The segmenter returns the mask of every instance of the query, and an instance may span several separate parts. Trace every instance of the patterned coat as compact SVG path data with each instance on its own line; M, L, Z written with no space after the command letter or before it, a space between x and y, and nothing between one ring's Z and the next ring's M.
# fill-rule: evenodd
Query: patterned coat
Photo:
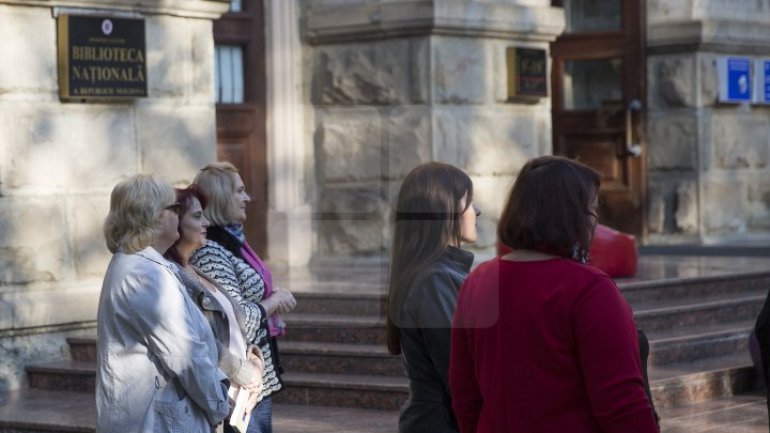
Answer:
M263 375L263 388L259 401L281 390L284 386L281 377L283 370L280 365L275 338L268 335L267 316L263 307L259 303L264 299L265 285L261 276L241 256L241 244L236 238L221 227L211 226L208 230L208 242L194 254L190 260L201 272L221 286L231 299L242 307L247 343L254 344L260 348L265 361L265 367Z

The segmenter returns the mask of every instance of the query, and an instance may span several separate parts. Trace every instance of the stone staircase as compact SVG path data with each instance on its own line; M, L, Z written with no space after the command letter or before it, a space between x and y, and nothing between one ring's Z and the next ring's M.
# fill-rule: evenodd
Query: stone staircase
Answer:
M748 337L770 287L770 266L767 271L716 271L706 275L663 275L619 281L621 290L633 307L637 325L647 333L651 344L649 372L654 401L658 410L691 403L721 398L752 389L758 384L747 348ZM387 354L382 313L384 284L380 277L363 282L366 287L356 293L351 282L334 284L345 273L340 269L338 273L297 282L298 309L285 317L290 331L278 342L288 388L274 398L275 403L351 407L397 410L407 397L408 389L400 359ZM68 339L72 360L28 365L28 389L0 396L0 432L93 432L93 404L95 344L93 339ZM356 271L365 274L364 268Z
M756 379L748 350L748 336L770 288L770 271L688 278L671 278L649 281L619 281L620 289L633 307L638 327L647 333L652 348L648 368L653 396L658 409L728 396L754 388ZM302 298L302 309L286 318L290 331L280 345L282 359L288 372L285 377L290 388L275 401L315 405L340 405L394 410L399 408L408 395L408 387L399 358L390 356L385 347L384 321L379 310L385 299L380 295L346 295L316 294L311 298ZM316 308L317 302L325 302L323 310Z

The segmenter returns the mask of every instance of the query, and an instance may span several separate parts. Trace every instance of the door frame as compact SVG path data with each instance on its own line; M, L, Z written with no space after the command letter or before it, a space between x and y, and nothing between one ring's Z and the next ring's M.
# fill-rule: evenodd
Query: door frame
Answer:
M633 177L634 191L639 200L640 226L637 234L641 243L646 242L648 235L647 153L648 147L646 133L647 121L646 117L648 100L647 95L646 10L646 0L635 0L636 7L629 6L626 0L619 0L622 6L621 31L607 31L571 34L563 34L557 40L560 45L551 44L552 69L551 73L552 85L552 130L553 150L556 154L560 149L559 132L556 127L556 117L562 110L564 96L561 85L556 82L562 78L564 60L576 59L586 60L619 57L624 60L624 72L623 83L624 99L623 103L626 108L633 98L642 102L642 107L633 117L633 134L642 151L636 172L630 172L628 176ZM632 69L634 64L638 65L635 70L635 78L629 79L624 75ZM552 0L552 6L563 7L568 0ZM586 44L590 44L590 54L580 54L586 52ZM626 24L632 22L637 25L630 27ZM571 111L579 116L579 111ZM625 40L618 40L619 36Z
M265 7L263 0L246 0L242 2L242 12L228 12L213 23L214 44L230 44L243 46L244 88L244 102L239 104L216 104L217 120L217 157L227 152L228 145L219 144L221 139L239 139L250 136L249 145L244 147L242 161L229 161L241 166L241 174L252 201L247 206L247 218L244 228L247 237L257 253L266 258L268 253L267 226L268 202L267 127L267 93Z

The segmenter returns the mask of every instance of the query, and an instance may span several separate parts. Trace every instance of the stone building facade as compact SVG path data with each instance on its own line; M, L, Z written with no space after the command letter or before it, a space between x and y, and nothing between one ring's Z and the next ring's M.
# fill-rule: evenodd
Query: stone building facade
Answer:
M176 183L189 183L198 167L217 158L213 23L235 3L261 2L264 7L265 117L267 160L267 255L273 266L291 268L328 260L380 259L386 256L393 205L401 181L409 170L421 162L437 160L455 164L472 175L481 212L477 250L489 252L494 242L494 228L507 190L527 158L554 153L553 103L549 97L525 101L508 99L506 50L511 47L540 48L547 52L569 24L563 6L571 0L105 0L0 0L0 229L0 390L21 386L24 363L60 356L65 337L92 331L101 280L109 259L100 231L112 186L123 178L139 172L156 172ZM725 54L770 58L770 0L646 0L639 16L646 30L646 131L642 157L646 160L645 242L653 244L755 242L770 241L770 108L753 104L734 105L718 103L715 59ZM56 15L75 11L144 17L147 40L148 97L121 104L63 103L58 99Z
M505 192L526 158L555 152L552 137L552 102L547 97L535 103L510 102L505 96L505 48L512 46L548 48L565 29L565 1L535 0L303 0L300 13L303 72L301 97L305 108L309 201L314 211L314 257L376 255L386 252L390 215L400 179L418 163L433 159L458 165L473 176L482 213L478 249L488 248L494 241L494 227ZM758 104L719 104L716 59L723 56L769 57L770 0L645 0L635 18L643 24L646 77L645 87L643 149L645 164L644 225L641 243L705 245L718 244L762 245L770 241L770 108ZM573 1L579 6L607 7L600 1Z
M101 228L108 208L109 192L118 181L139 172L159 173L174 183L189 182L199 166L215 158L215 122L213 96L213 59L212 20L227 10L228 1L210 0L135 1L131 0L1 0L0 5L0 141L0 360L0 390L20 387L25 362L61 357L65 337L93 330L101 281L110 257L104 243ZM60 102L57 69L57 14L94 13L145 18L149 97L116 104Z
M524 102L510 102L507 95L506 48L514 46L545 49L564 30L563 10L550 6L550 1L370 1L354 2L313 0L304 2L304 91L311 117L308 141L313 144L317 238L316 257L382 255L387 251L392 212L400 182L417 164L434 160L451 163L465 170L474 179L476 203L482 211L476 248L488 248L495 243L495 226L503 195L526 159L551 152L550 98Z
M770 240L770 107L753 104L736 105L719 103L716 58L727 55L760 58L770 57L770 1L714 0L701 1L689 0L678 1L650 0L647 5L649 106L648 116L649 218L650 243L682 242L711 244L716 243L767 244Z

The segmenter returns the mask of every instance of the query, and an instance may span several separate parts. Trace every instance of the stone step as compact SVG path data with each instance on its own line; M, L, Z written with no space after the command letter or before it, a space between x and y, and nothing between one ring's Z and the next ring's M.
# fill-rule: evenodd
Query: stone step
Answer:
M339 406L388 410L395 410L399 409L408 396L408 380L404 377L367 375L331 374L297 373L287 373L283 376L287 388L275 396L274 401L280 403L311 405Z
M724 325L713 325L686 329L687 333L683 333L681 329L662 333L651 333L647 335L650 342L650 351L649 366L662 366L679 363L689 362L704 358L717 357L737 353L748 353L748 340L753 327L753 323L741 322L736 324Z
M321 372L354 371L366 374L403 374L398 358L389 359L385 347L384 321L380 318L361 316L304 315L293 314L288 316L289 332L279 343L287 371ZM733 311L736 304L742 309L745 299L711 302L703 304L655 308L636 312L637 323L646 332L651 343L651 364L663 365L746 351L748 334L753 326L754 312L747 316L753 318L748 321ZM95 340L86 338L69 339L74 360L95 361ZM702 318L703 313L713 316L722 315L725 323L708 323L715 321L708 317ZM718 309L728 308L727 314ZM335 352L324 348L335 348ZM736 318L744 320L735 323ZM339 344L344 345L337 350Z
M30 388L57 391L89 392L93 393L95 389L95 376L96 366L95 362L86 361L65 360L39 364L28 365L26 368Z
M357 315L380 316L384 315L385 297L383 294L368 293L339 293L316 292L312 293L296 293L294 294L298 304L292 314L320 314L343 315Z
M767 293L770 289L770 272L747 272L722 275L695 277L681 276L661 276L669 279L661 279L638 281L618 279L617 282L621 292L632 305L641 302L659 301L672 302L679 300L695 300L699 298L727 295L731 296L745 294Z
M279 342L279 347L282 364L287 371L326 373L348 372L358 374L377 374L403 376L404 374L401 357L390 355L385 344L361 344L317 342L286 340L282 338ZM29 367L30 373L35 375L35 381L43 379L37 375L50 375L51 370L57 372L70 366L88 370L90 363L95 363L96 342L94 338L69 339L71 346L70 352L78 363L62 362L51 364L33 365Z
M287 386L276 401L286 403L359 407L391 410L400 407L408 392L406 376L315 373L292 372L284 374L283 378ZM87 393L94 394L95 363L79 361L61 361L37 365L28 366L31 390L53 392L58 391Z
M663 279L640 281L625 279L618 279L618 285L625 298L633 305L640 302L663 301L668 302L691 301L706 297L734 296L745 294L766 294L770 288L770 272L745 272L736 274L701 277L686 277L678 279ZM350 292L339 292L339 283L330 283L329 291L318 290L313 292L295 293L298 303L295 313L308 314L365 315L382 315L386 301L385 288L380 292L357 292L353 286Z
M90 338L67 338L67 342L69 346L71 358L77 361L85 361L96 362L96 339L92 337Z
M371 316L341 315L299 314L292 313L284 317L287 324L287 331L283 339L289 341L300 341L315 342L382 345L386 344L385 319L381 317Z
M334 374L338 373L371 375L404 376L405 373L400 356L394 356L389 353L384 345L325 343L294 341L286 341L279 344L281 362L286 372L321 373Z
M646 332L663 331L673 329L684 329L690 327L731 323L748 318L756 318L761 311L766 295L748 295L747 296L713 299L676 305L662 302L651 304L639 304L634 306L634 317L638 328Z
M736 354L729 356L711 358L701 361L650 368L651 389L656 407L666 408L705 401L711 399L727 397L754 389L756 385L756 373L746 354ZM408 381L404 375L379 375L290 372L284 375L287 388L275 397L277 402L296 404L344 406L390 410L398 409L405 400L408 393ZM73 389L88 391L92 396L95 364L82 362L76 363L63 362L30 367L31 392L40 391L65 391L71 394ZM34 380L33 376L44 369L46 380Z
M94 395L90 393L69 392L42 390L34 388L0 394L0 432L6 433L95 433L96 417Z
M286 340L282 339L279 343L282 364L288 372L337 373L343 372L360 374L404 376L404 371L400 357L390 355L387 351L385 344L341 343ZM646 332L651 345L649 366L659 366L692 361L704 358L727 355L735 353L748 353L748 336L753 327L753 321L744 321L733 324L702 325L695 327ZM95 338L70 339L72 358L83 361L96 361L88 358L95 354Z
M725 357L713 358L703 362L682 364L663 369L651 369L651 390L656 408L662 409L705 401L711 399L728 397L743 392L750 391L756 387L756 372L744 356L733 355ZM404 377L393 377L373 375L320 374L314 373L288 373L284 376L288 388L278 395L275 400L284 403L313 405L344 406L391 410L399 408L408 396L408 380Z
M740 393L753 390L759 386L756 371L753 366L748 353L738 353L725 356L708 358L696 361L659 367L653 367L649 369L650 388L657 408L667 408L727 397Z

